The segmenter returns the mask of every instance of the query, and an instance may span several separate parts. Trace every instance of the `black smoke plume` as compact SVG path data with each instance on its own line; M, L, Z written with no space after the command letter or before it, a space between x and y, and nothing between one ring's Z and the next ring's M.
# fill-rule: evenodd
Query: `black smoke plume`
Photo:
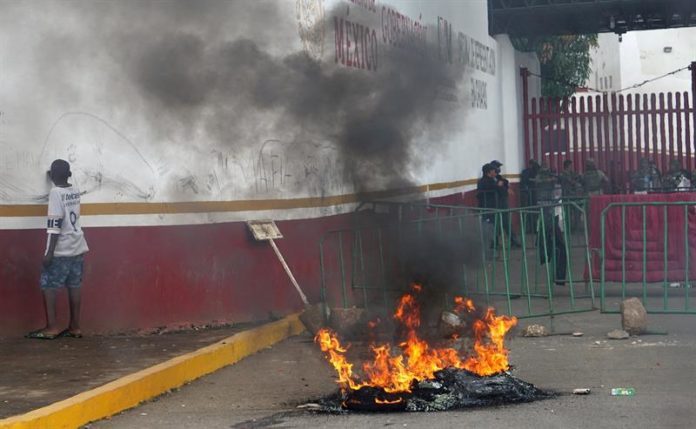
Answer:
M183 128L185 139L194 138L193 130L202 130L205 137L221 144L240 148L258 140L258 135L270 133L294 141L318 140L331 142L337 146L354 187L360 192L408 187L412 185L414 168L425 169L437 150L437 142L457 126L452 120L460 102L445 101L438 94L456 89L463 74L462 69L440 61L433 46L418 52L381 46L378 72L346 68L329 61L318 62L304 52L278 53L260 38L242 36L235 39L217 39L197 32L164 27L153 37L138 37L144 44L133 47L124 60L125 70L158 118L154 122L163 134L171 134L173 129ZM279 10L281 2L236 2L246 10L245 17L256 21L259 28L276 28L266 23L289 20ZM426 139L429 143L428 154L416 153L414 142ZM191 13L188 2L172 2L164 5ZM327 13L325 25L329 25L334 14L345 13L345 5ZM288 144L287 151L308 150L300 145ZM219 6L235 17L229 5ZM206 2L207 7L214 13L213 4ZM329 38L334 29L328 26Z

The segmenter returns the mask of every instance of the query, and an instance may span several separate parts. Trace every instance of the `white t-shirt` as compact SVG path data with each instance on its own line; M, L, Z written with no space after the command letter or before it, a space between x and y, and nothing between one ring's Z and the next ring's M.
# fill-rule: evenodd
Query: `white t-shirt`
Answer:
M49 240L47 244L47 252L50 241L50 234L59 234L54 253L54 256L59 256L64 257L81 255L89 250L82 230L80 226L80 193L76 186L71 186L67 187L53 187L50 191L49 195L48 210L47 231L49 235Z

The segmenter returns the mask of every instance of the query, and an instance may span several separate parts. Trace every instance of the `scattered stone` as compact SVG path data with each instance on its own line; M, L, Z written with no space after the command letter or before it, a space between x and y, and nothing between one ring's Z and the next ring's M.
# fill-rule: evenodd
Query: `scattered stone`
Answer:
M629 333L623 330L617 329L608 332L606 336L610 339L618 340L625 339L629 338Z
M590 394L591 390L592 389L586 388L577 388L573 390L573 394L578 395L586 395Z
M581 337L585 334L582 332L573 332L572 335L574 337Z
M639 335L645 333L647 330L647 313L641 301L637 298L630 298L625 300L621 303L622 327L625 331L632 335Z
M549 333L545 326L537 324L533 324L528 326L523 330L522 335L525 337L544 337L549 335Z

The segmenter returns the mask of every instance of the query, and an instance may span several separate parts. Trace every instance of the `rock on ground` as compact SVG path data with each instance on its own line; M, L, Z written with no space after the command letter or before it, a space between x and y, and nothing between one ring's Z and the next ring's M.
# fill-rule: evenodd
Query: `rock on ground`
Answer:
M545 326L537 324L528 325L523 331L522 335L526 337L544 337L549 335L549 333Z
M610 339L626 339L630 337L629 333L623 330L617 329L616 329L607 333L607 337Z
M639 335L647 331L647 312L642 303L638 298L630 298L625 300L621 303L622 327L625 331L632 335Z

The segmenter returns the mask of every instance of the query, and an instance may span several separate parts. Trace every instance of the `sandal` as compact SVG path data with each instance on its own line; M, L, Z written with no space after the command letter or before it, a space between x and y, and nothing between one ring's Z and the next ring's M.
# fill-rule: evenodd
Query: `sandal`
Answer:
M72 338L81 338L84 336L80 333L75 333L69 330L65 330L59 334L59 337Z
M52 340L63 334L62 332L58 334L49 334L41 330L37 331L33 331L25 335L25 338L31 339L35 339Z

